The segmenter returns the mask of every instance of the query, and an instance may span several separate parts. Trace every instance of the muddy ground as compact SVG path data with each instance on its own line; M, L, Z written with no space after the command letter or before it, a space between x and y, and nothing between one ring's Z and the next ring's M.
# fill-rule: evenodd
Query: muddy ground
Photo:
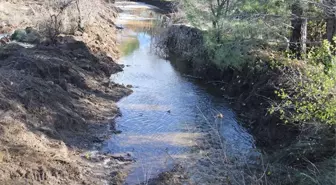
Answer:
M6 185L35 184L120 184L124 176L119 172L125 162L115 157L102 154L98 156L88 152L93 149L99 150L102 142L115 132L114 123L114 118L120 114L115 102L133 91L123 86L109 81L110 75L123 70L114 60L119 56L116 48L114 19L117 13L107 4L102 4L102 10L94 23L85 28L85 32L71 36L61 35L57 43L52 45L43 42L31 48L27 48L15 43L8 43L0 48L0 184ZM30 17L33 7L40 6L32 1L0 2L0 8L6 7L6 12L0 15L2 21L1 31L9 33L18 28L32 25ZM24 19L12 21L10 14L21 14Z
M26 181L33 184L57 184L96 183L94 172L90 169L86 160L80 157L80 153L92 149L94 143L101 143L113 130L113 118L118 115L119 111L114 102L131 92L123 86L108 83L108 74L120 71L120 67L111 60L107 61L102 61L95 57L82 42L74 41L74 43L50 47L46 46L40 46L28 49L16 44L10 44L0 49L0 118L1 147L0 158L1 179L10 184L18 184Z

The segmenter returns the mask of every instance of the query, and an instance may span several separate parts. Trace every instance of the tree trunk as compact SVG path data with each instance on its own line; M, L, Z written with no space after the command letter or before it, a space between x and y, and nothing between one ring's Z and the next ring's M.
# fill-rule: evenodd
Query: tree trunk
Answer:
M327 39L329 42L333 42L333 37L335 37L336 35L336 17L332 17L330 18L329 18L325 21L327 22L326 27L326 35Z
M307 18L303 18L305 19L302 19L301 30L301 37L300 44L301 54L304 55L306 54L307 46L306 41L307 43L307 30L308 22Z
M303 14L303 10L301 6L300 7L300 3L297 2L293 4L291 10L292 8L292 13L293 17L291 22L292 28L292 34L290 40L290 50L294 53L299 57L302 50L301 47L302 33L303 19L301 18Z
M215 38L217 43L220 43L221 38L220 37L220 32L221 32L219 27L218 24L218 19L212 21L213 28L215 32Z

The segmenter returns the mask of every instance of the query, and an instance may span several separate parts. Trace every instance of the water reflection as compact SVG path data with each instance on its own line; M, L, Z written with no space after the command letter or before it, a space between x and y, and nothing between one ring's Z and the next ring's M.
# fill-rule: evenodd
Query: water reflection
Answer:
M125 56L129 55L134 51L139 48L140 44L138 39L136 38L134 38L130 37L130 38L124 41L120 46L120 51L121 51L123 56Z

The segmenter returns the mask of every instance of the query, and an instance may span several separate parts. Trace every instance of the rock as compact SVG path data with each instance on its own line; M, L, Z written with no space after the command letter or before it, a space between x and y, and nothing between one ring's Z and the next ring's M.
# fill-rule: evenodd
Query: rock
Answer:
M133 158L131 153L121 153L119 154L113 154L109 155L111 158L117 160L121 162L134 162L136 161L134 157Z
M122 26L116 25L116 29L119 30L123 30L125 28Z
M9 37L3 37L1 38L0 39L0 46L4 46L5 45L9 42L10 42L10 41Z
M26 174L25 170L21 169L19 169L15 172L19 173L17 174L22 177L25 173Z
M133 88L133 86L129 84L130 85L126 85L127 88Z
M222 119L224 118L224 115L221 113L220 113L216 115L217 118Z
M19 29L20 30L15 30L11 37L12 40L16 40L19 41L26 37L27 35L27 34L25 30Z
M119 130L115 130L114 132L113 130L113 134L121 134L123 132Z
M47 81L47 84L52 85L54 85L54 82L52 81Z
M84 34L82 32L78 31L77 31L73 34L76 36L82 36Z
M105 87L110 87L111 82L109 80L104 82L101 84Z
M97 137L93 137L92 142L99 143L101 143L105 141L104 139Z
M41 42L41 36L37 31L30 27L25 28L27 29L21 29L15 30L13 34L11 36L11 40L15 40L15 41L27 43L32 44L37 44Z

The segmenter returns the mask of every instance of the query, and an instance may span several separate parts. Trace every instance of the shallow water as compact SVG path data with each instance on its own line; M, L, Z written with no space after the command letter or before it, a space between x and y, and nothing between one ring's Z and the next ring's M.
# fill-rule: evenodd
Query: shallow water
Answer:
M206 129L215 124L219 125L219 132L225 142L228 155L238 159L244 159L255 150L253 137L240 125L234 113L225 99L217 92L212 91L210 87L190 78L185 77L175 70L169 61L160 58L151 52L152 35L147 29L151 24L148 20L154 20L148 6L144 9L145 5L132 3L128 6L126 2L118 7L125 10L117 20L125 29L120 32L119 37L124 55L119 62L126 66L123 72L111 76L112 81L123 84L133 86L134 93L120 101L118 105L121 110L122 116L116 120L117 128L123 132L114 136L107 142L104 150L113 153L131 153L138 161L131 167L131 172L126 180L126 184L136 184L154 177L160 173L171 168L174 163L180 159L188 159L194 152L195 145L200 138L204 137ZM224 118L217 118L220 113Z

